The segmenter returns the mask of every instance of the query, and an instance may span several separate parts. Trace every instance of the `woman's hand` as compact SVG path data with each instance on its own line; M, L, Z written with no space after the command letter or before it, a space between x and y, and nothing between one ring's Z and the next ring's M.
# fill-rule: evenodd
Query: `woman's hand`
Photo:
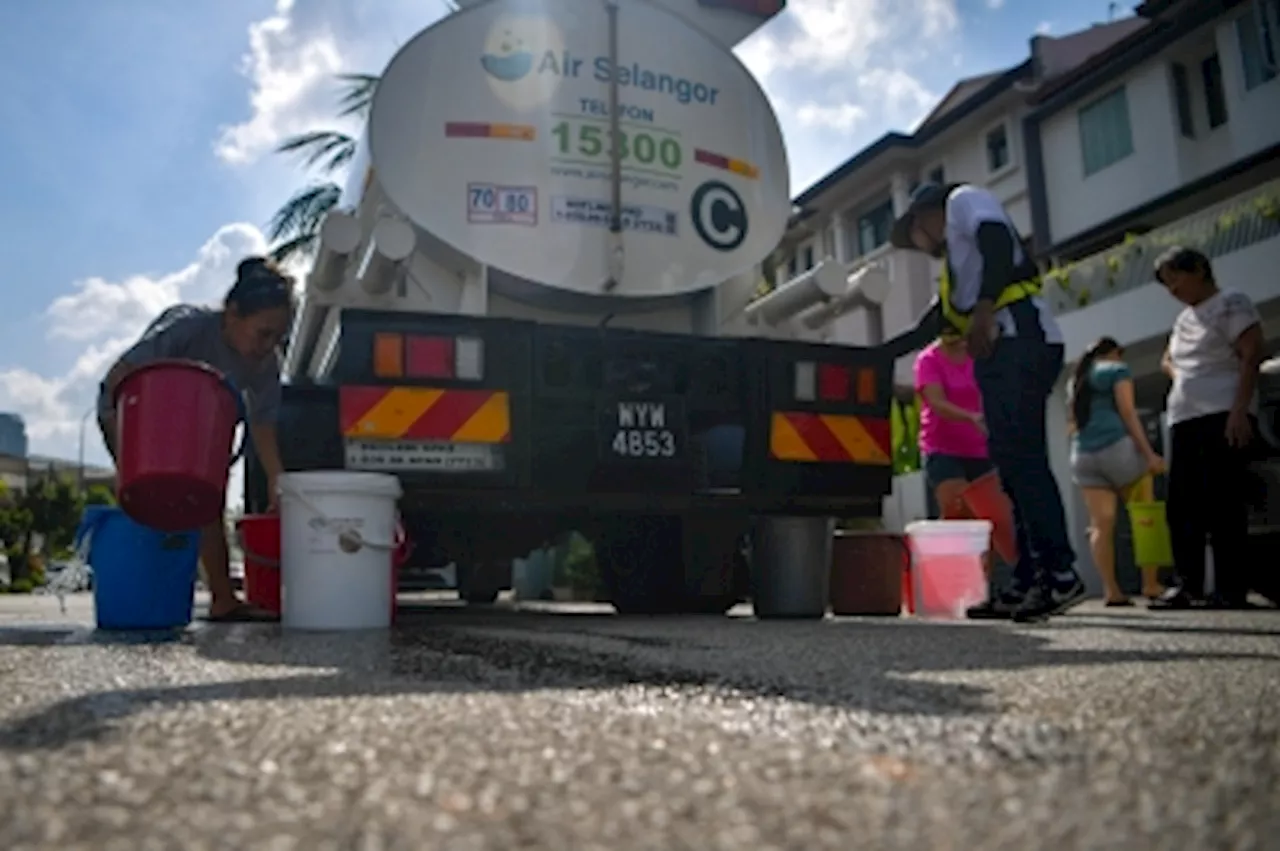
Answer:
M985 423L985 418L983 412L971 412L969 418L971 423L981 432L984 437L988 437L989 435L988 429Z
M1162 456L1151 450L1146 453L1147 470L1152 476L1164 474L1168 466Z
M1233 408L1228 416L1225 433L1228 444L1237 448L1243 448L1251 442L1253 437L1253 430L1248 415L1247 409Z
M267 481L267 508L269 514L278 511L278 483L275 476L268 476Z

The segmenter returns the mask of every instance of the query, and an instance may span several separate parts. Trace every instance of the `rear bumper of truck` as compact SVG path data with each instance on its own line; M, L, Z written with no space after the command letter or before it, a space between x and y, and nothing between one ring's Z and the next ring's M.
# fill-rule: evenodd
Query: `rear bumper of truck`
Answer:
M407 513L473 518L488 515L586 515L724 510L743 513L878 516L893 481L889 429L892 361L870 349L760 340L694 337L468 317L348 311L342 318L340 354L328 383L286 386L280 433L285 469L382 469L397 473L406 492L401 507ZM467 351L482 351L483 368L460 378L422 355L431 376L385 375L386 352L412 351L415 339L467 341ZM262 483L251 462L245 505L260 503Z

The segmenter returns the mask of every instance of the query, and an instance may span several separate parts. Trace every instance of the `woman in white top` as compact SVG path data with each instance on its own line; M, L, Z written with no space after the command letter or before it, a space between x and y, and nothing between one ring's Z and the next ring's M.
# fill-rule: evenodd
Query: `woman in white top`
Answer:
M1255 437L1255 394L1258 371L1264 352L1259 313L1246 294L1218 289L1209 259L1199 251L1175 246L1161 255L1155 262L1156 277L1178 301L1186 305L1174 324L1161 366L1173 382L1167 401L1167 414L1171 429L1169 471L1168 515L1178 582L1151 605L1157 608L1188 608L1204 598L1206 540L1213 545L1216 591L1209 603L1222 608L1245 608L1248 591L1248 448Z

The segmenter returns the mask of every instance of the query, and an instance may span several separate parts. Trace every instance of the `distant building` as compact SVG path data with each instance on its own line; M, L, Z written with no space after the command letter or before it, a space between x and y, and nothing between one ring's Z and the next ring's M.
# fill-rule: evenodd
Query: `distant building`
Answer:
M28 451L28 441L24 421L20 415L13 413L0 413L0 455L4 455L19 458L26 458Z
M30 456L23 458L0 454L0 481L11 491L25 491L29 481L43 476L54 475L78 483L83 475L83 483L86 488L96 485L114 486L115 472L113 468L94 465L85 465L82 469L78 462L41 456Z

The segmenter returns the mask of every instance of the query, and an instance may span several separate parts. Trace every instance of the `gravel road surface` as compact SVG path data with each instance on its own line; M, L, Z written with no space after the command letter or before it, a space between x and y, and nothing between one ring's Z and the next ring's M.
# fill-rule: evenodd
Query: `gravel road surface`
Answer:
M63 615L50 597L0 597L0 847L6 850L301 849L820 849L1227 849L1280 848L1280 613L1159 613L1086 607L1044 626L839 618L819 623L761 623L749 618L622 619L593 606L476 610L418 597L391 634L301 635L265 625L195 625L176 640L92 632L90 602L81 595Z

